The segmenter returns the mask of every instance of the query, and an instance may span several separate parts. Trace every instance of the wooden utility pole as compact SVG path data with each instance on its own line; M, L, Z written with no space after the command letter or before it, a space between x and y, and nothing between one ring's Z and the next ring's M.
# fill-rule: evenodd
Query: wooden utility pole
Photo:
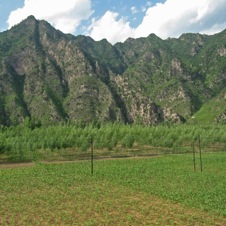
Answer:
M200 167L201 173L203 171L202 164L202 158L201 145L200 135L199 134L198 141L199 147L200 161Z
M91 155L91 175L93 175L94 169L93 158L94 160L93 147L93 139L91 136L90 141Z
M195 147L193 142L192 146L193 152L193 159L194 167L194 171L196 171L196 165L195 152Z

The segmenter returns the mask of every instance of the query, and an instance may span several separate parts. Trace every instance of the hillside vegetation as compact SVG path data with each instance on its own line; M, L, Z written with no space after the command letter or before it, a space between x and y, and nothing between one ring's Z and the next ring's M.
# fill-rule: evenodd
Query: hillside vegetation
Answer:
M85 125L81 124L73 125L62 125L36 128L32 128L30 123L14 127L2 127L0 133L0 162L43 161L43 160L50 161L86 159L90 159L91 154L90 151L93 146L95 158L145 156L164 154L176 154L189 153L192 155L194 145L194 151L198 153L201 145L202 152L209 152L226 151L226 129L224 125L206 126L193 125L157 126L126 125L114 123L102 125L94 124Z
M189 122L194 115L198 123L202 124L225 123L226 117L226 96L225 92L226 80L226 31L210 36L198 34L184 34L177 39L171 39L163 40L151 33L147 38L134 39L130 38L123 43L112 45L106 40L96 41L89 37L64 34L54 28L45 21L40 21L31 16L19 24L4 32L0 33L0 124L8 126L21 124L28 118L37 124L46 125L69 122L76 123L81 122L118 122L151 125L166 123L180 123Z

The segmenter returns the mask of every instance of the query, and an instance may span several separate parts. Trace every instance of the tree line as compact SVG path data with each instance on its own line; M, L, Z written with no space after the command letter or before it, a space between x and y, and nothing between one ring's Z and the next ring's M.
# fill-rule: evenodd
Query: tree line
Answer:
M179 150L183 147L189 147L190 149L191 144L196 143L198 138L200 137L202 147L213 146L220 146L222 150L226 150L226 125L211 125L207 126L193 125L174 125L170 126L164 125L153 126L133 125L129 125L117 123L113 123L99 124L95 123L85 124L80 123L76 124L69 124L50 126L46 127L42 126L32 127L26 122L25 124L12 127L0 127L0 159L3 156L9 157L18 156L22 159L26 156L35 154L35 152L42 150L43 152L50 151L64 150L69 148L73 148L78 151L83 152L87 151L90 147L90 140L92 137L94 149L105 149L112 150L116 149L118 150L127 148L140 147L146 148L146 146L168 148Z

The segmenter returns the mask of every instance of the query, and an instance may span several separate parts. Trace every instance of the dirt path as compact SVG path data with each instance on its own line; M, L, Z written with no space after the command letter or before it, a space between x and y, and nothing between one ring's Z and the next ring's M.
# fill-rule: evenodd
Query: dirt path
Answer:
M158 157L162 155L141 155L139 156L135 155L133 156L99 156L94 158L94 161L109 160L119 160L130 159L145 158L149 158ZM0 169L3 168L12 168L27 167L31 167L36 165L35 162L15 162L17 163L11 162L0 162ZM90 161L90 158L84 158L80 159L70 160L65 160L47 161L38 161L44 164L60 164L77 162L84 161Z
M35 163L31 162L23 162L25 163L21 162L23 163L0 163L0 169L3 168L13 168L24 167L28 167L35 166Z

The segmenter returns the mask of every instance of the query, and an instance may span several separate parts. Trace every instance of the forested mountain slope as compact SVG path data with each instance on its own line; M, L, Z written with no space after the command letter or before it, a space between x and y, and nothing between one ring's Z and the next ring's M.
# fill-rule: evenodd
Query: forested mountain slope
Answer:
M196 34L185 34L177 39L163 40L151 33L147 38L129 39L123 43L112 45L106 40L96 41L89 37L65 34L55 29L45 21L38 21L31 15L24 21L7 31L0 33L0 125L13 125L24 122L25 119L31 119L44 125L69 121L73 122L80 121L90 122L95 121L103 122L108 121L115 121L127 123L139 123L148 124L191 122L191 117L194 116L203 123L226 123L226 31L211 36Z

